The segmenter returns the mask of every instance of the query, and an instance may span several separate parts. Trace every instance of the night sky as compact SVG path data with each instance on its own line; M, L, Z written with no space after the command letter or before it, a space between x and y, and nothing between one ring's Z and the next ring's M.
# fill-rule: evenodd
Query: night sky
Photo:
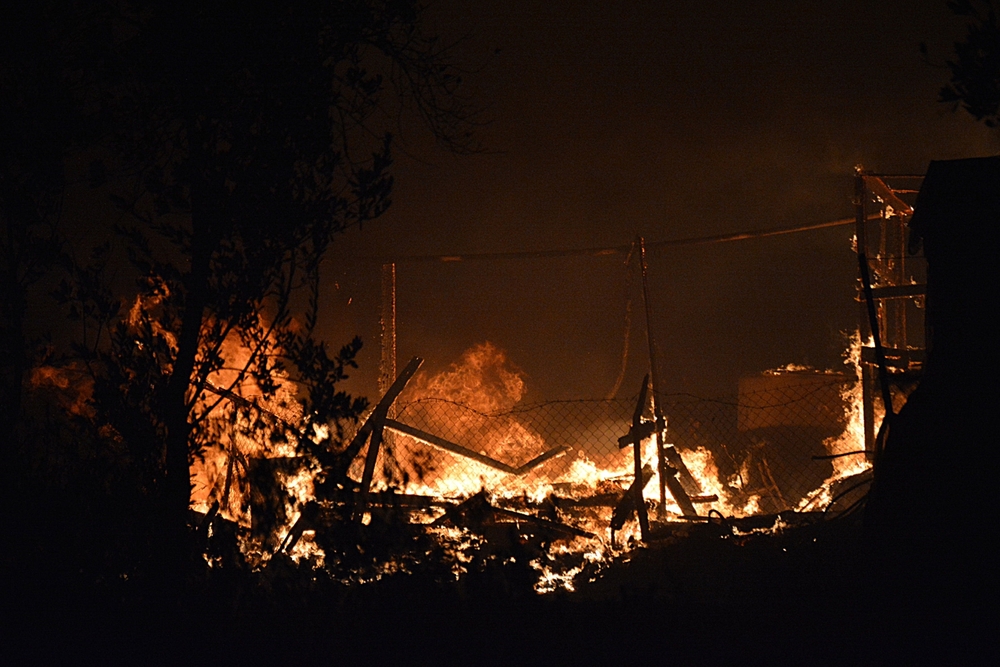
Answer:
M929 161L1000 153L998 135L935 100L949 73L943 64L963 27L942 2L553 2L484 0L475 2L439 1L430 7L430 28L448 39L465 38L455 51L486 122L479 135L488 152L460 157L437 149L417 125L401 127L406 153L396 152L394 204L381 220L340 238L329 261L324 326L333 345L360 333L367 344L351 389L373 395L378 362L378 262L365 258L620 246L640 235L655 241L850 218L853 165L891 173L923 173ZM857 327L850 226L769 239L673 248L649 254L653 320L665 390L707 396L734 394L738 378L790 363L836 368L845 343L841 332ZM623 255L608 257L398 264L398 334L400 363L419 354L431 371L443 368L469 346L487 340L499 345L526 374L528 400L604 397L613 386L620 366L627 299L633 298L630 367L620 396L633 395L647 366L640 284L635 273L629 289ZM929 59L921 57L919 43L928 45Z

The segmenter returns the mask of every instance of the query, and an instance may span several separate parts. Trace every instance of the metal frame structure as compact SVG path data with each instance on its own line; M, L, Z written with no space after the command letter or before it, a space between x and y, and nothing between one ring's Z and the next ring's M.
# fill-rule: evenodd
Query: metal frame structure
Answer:
M883 404L887 421L895 412L892 395L905 394L921 376L927 351L923 309L926 295L926 270L923 256L907 256L908 223L913 213L913 203L924 175L868 173L859 166L855 173L855 211L856 249L859 263L860 283L859 288L862 378L866 451L871 459L878 457L882 442L875 430L876 399Z

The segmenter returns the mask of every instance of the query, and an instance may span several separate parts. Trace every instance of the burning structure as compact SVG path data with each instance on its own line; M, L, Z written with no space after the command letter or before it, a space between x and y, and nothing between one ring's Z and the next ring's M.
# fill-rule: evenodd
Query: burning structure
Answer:
M434 375L418 374L422 361L417 357L383 386L383 395L338 452L303 457L301 443L249 446L236 436L200 467L196 508L205 513L206 533L218 533L222 524L241 536L243 552L261 567L276 553L328 566L336 546L330 535L381 529L387 522L433 538L450 549L457 576L466 569L470 557L462 551L487 544L504 558L526 558L538 573L537 590L573 585L573 577L586 570L593 573L614 550L674 533L672 526L723 520L739 530L740 520L756 526L819 519L830 506L853 507L870 479L871 451L865 436L876 429L867 417L880 410L867 390L873 347L863 348L858 337L849 352L847 374L791 367L741 381L737 405L659 396L645 381L635 399L521 404L525 378L496 346L486 343L470 349L452 367ZM291 388L278 407L258 404L253 397L227 395L227 399L260 418L290 422ZM394 365L393 318L385 317L383 359ZM329 432L303 435L303 441L326 441ZM882 310L876 327L895 321ZM384 294L391 305L395 290L390 281ZM880 222L899 214L879 212Z
M982 468L970 477L963 464L990 456L978 429L982 421L990 434L993 402L991 326L963 286L971 283L992 299L996 279L987 271L990 243L981 244L975 262L967 261L970 236L989 238L996 217L992 186L982 186L997 160L936 163L917 197L916 178L857 173L857 237L862 325L850 344L843 371L820 371L793 365L740 379L736 401L664 394L645 379L631 397L525 403L528 379L498 346L486 342L472 347L447 369L423 373L420 358L395 372L392 273L385 282L385 380L380 398L359 423L300 426L304 418L296 384L279 372L269 372L267 389L251 375L232 386L248 354L236 334L221 342L219 369L207 378L208 393L200 397L204 450L194 463L191 506L209 544L208 559L218 559L219 544L228 539L254 567L263 567L276 556L340 571L366 571L352 580L368 580L401 565L399 545L439 550L452 574L460 577L479 558L523 560L532 570L538 591L573 585L574 577L593 575L614 554L676 534L683 528L720 522L736 533L807 521L858 508L872 478L872 462L883 466L871 513L873 525L907 525L927 489L938 489L937 497L977 497L992 502ZM148 339L169 348L177 341L148 322L158 300L135 301L122 326L148 329ZM390 543L380 560L355 548L369 534L380 534ZM33 384L66 388L65 378L48 366L34 373ZM942 464L942 441L961 454L954 464ZM940 514L947 503L924 509L953 529L957 523ZM261 320L259 339L274 347ZM918 242L927 250L929 268L919 254Z
M383 378L381 398L357 426L335 425L264 446L235 434L197 470L202 493L195 499L210 533L226 522L243 540L243 552L261 567L277 552L322 566L337 548L331 535L369 531L393 523L449 546L455 574L463 573L470 558L463 550L489 547L504 558L526 558L539 575L538 591L571 584L575 574L596 569L614 551L675 533L677 525L723 521L735 531L821 519L833 508L849 512L860 506L891 423L925 366L923 312L928 295L922 259L904 256L918 177L874 175L858 170L856 230L862 324L846 355L846 371L819 371L793 365L741 380L736 403L662 394L647 378L633 398L522 404L526 386L523 374L497 346L485 342L466 351L451 367L435 374L420 374L422 359L414 358L397 374L395 366L395 269L389 264L383 272ZM274 405L263 405L251 394L217 393L252 418L294 423L294 389L289 385ZM336 428L344 435L339 449L327 450ZM567 567L556 567L552 554L566 556Z

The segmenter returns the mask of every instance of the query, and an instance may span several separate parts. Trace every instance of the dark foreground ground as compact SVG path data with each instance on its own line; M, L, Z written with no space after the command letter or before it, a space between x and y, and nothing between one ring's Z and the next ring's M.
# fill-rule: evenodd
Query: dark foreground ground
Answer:
M718 526L700 526L683 535L636 550L573 594L536 595L518 582L518 572L495 571L446 586L420 574L394 576L375 584L347 587L329 584L308 590L277 577L254 587L207 581L182 594L119 582L93 587L27 570L11 584L6 603L5 654L18 656L17 664L362 664L616 664L713 665L998 664L994 599L969 600L968 590L951 596L918 581L904 594L881 584L861 539L861 518L857 515L771 535L721 539Z

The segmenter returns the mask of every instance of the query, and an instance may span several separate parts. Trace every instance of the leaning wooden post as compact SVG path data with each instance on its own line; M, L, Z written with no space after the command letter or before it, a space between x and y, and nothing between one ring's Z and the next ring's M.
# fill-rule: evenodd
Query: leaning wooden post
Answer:
M665 512L666 492L666 465L662 432L665 427L665 421L658 403L657 395L661 386L659 382L651 320L651 307L648 283L647 266L644 239L641 235L638 239L640 249L641 271L646 321L646 326L650 374L652 382L652 397L653 415L656 422L655 439L657 451L657 455L659 486L659 501L658 515L662 518Z
M354 515L355 520L360 520L367 508L368 497L380 446L383 439L383 433L389 410L398 396L421 365L423 360L418 357L414 357L395 380L357 434L348 449L360 448L364 439L371 436L365 461L365 466L360 486L360 492Z
M620 450L632 444L634 456L634 481L630 489L640 525L641 537L644 541L648 541L649 533L649 523L644 500L642 495L644 486L641 445L642 440L650 435L655 426L650 422L643 422L641 418L645 407L650 375L648 373L644 378L629 432L618 440Z

